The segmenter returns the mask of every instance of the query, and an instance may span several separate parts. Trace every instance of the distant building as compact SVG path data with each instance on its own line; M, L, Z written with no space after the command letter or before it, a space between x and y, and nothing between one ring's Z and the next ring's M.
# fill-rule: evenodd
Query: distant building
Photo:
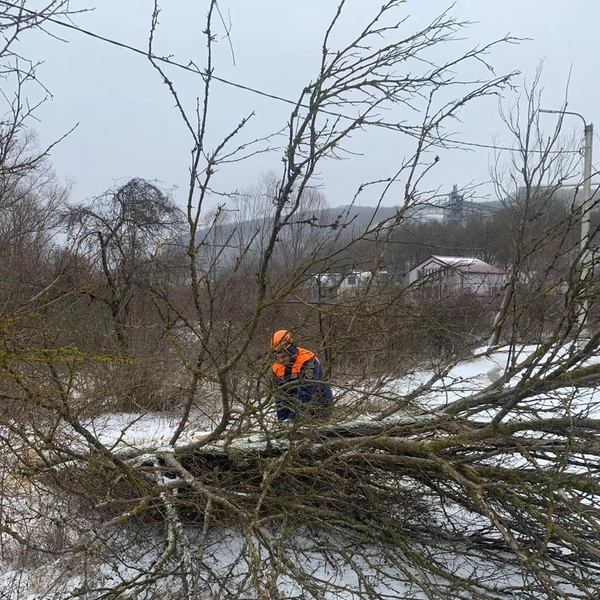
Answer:
M490 297L498 295L505 275L503 271L476 258L472 258L434 255L409 270L407 277L407 284L420 284L431 288L442 294L450 294L469 293L477 296Z
M459 193L456 184L454 184L452 192L448 196L448 200L446 205L444 208L444 221L449 224L458 225L462 225L464 221L464 195Z
M342 281L339 288L340 293L356 292L366 288L368 286L374 287L378 290L390 280L388 272L379 270L381 271L354 271L348 274Z
M314 275L308 280L304 286L304 293L303 295L308 302L316 302L329 300L337 296L339 289L344 277L341 273L324 273Z
M488 219L492 217L500 211L503 207L503 203L500 201L474 201L470 202L464 202L463 213L465 217L473 218Z
M427 202L416 204L406 213L406 217L420 223L442 222L450 225L461 226L470 218L478 218L487 219L496 214L504 205L499 201L466 200L463 193L458 190L458 186L454 183L452 191L446 197L434 198Z
M414 204L406 213L406 218L420 223L431 222L442 222L444 219L444 206L441 200L435 200L435 199L430 202Z
M304 287L304 291L303 295L307 301L314 302L330 300L338 296L354 294L366 289L368 287L373 291L382 289L382 287L390 283L391 279L387 271L353 271L345 275L338 273L326 273L314 275L308 280Z

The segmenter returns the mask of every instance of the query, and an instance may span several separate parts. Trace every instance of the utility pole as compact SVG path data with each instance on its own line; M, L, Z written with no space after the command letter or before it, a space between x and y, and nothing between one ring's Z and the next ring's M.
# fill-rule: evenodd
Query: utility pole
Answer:
M585 125L584 171L583 192L580 251L581 259L581 275L582 281L586 281L589 275L591 259L589 233L590 235L590 218L592 206L591 201L592 196L591 189L592 165L593 133L593 123ZM582 290L584 295L579 316L580 337L583 333L589 308L589 299L586 290Z
M581 272L580 277L581 283L585 282L589 274L591 261L590 244L590 218L592 206L591 202L592 194L591 190L593 138L593 123L588 124L583 116L579 113L563 110L538 109L540 113L547 113L563 115L574 115L582 119L584 126L585 141L584 146L583 191L583 199L580 205L581 211L580 261ZM580 346L584 344L583 337L586 320L589 308L589 301L587 291L582 288L583 299L580 304L578 314L578 319L580 342Z

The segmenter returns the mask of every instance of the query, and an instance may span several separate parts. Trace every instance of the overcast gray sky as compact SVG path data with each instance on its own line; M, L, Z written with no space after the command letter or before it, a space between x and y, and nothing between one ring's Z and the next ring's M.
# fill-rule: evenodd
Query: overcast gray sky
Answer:
M37 74L54 96L39 110L37 128L41 144L48 144L78 123L78 128L52 152L51 159L60 178L73 180L73 201L95 196L133 176L159 180L167 188L176 187L175 196L182 203L187 181L191 142L166 87L144 57L54 25L49 29L68 43L38 34L22 39L27 54L44 62ZM570 70L569 109L582 113L588 121L597 121L599 46L596 41L600 14L600 3L596 0L458 0L450 12L458 18L475 22L463 34L468 40L439 51L453 53L461 44L480 45L508 34L532 40L501 47L488 57L498 74L519 69L523 74L515 82L531 81L541 60L545 59L543 75L544 103L549 108L561 107ZM215 60L215 75L294 100L304 85L316 75L322 36L338 2L331 0L221 0L220 7L226 21L230 21L234 60L227 40L219 37ZM330 205L347 204L361 182L389 175L413 144L402 135L378 134L355 137L352 149L363 153L349 161L332 161L320 170L322 189ZM213 143L251 111L257 113L244 135L247 140L278 130L287 123L290 105L216 83L210 124ZM206 0L163 0L156 50L181 62L203 64L205 48L203 34ZM147 44L153 0L96 0L96 9L73 19L78 26L145 50ZM488 181L492 150L479 149L468 152L457 150L440 152L440 159L425 186L449 191L454 183L461 186ZM494 99L476 104L463 113L462 122L452 123L457 138L483 144L508 142ZM229 170L221 183L224 188L246 188L256 183L264 173L280 169L281 156L271 153ZM381 5L381 0L347 0L347 13L337 38L340 42ZM411 26L417 27L451 5L440 0L409 0L404 7ZM202 78L172 69L168 70L188 107L201 92ZM72 8L92 7L94 0L71 0ZM582 129L580 120L565 123L569 130ZM506 106L517 98L507 94ZM492 187L483 185L481 193L489 193ZM555 117L547 115L549 130ZM395 204L393 195L385 204Z

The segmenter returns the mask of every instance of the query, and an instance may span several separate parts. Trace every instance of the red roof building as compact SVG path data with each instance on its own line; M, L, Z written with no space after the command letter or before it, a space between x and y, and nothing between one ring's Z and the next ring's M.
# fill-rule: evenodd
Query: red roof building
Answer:
M478 259L474 258L434 255L412 268L407 275L407 281L409 285L421 284L425 285L430 284L435 285L446 293L469 293L479 296L489 297L498 295L501 288L505 273L500 269Z

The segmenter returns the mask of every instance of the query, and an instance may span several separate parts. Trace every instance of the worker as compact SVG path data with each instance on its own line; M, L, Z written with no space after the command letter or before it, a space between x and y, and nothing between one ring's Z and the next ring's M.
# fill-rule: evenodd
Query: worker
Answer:
M277 416L278 421L293 420L297 418L306 416L322 420L329 420L334 402L332 391L330 387L324 383L322 367L316 355L309 350L297 346L293 341L291 333L286 330L278 330L271 336L271 348L275 356L275 362L272 367L273 383L275 391Z

